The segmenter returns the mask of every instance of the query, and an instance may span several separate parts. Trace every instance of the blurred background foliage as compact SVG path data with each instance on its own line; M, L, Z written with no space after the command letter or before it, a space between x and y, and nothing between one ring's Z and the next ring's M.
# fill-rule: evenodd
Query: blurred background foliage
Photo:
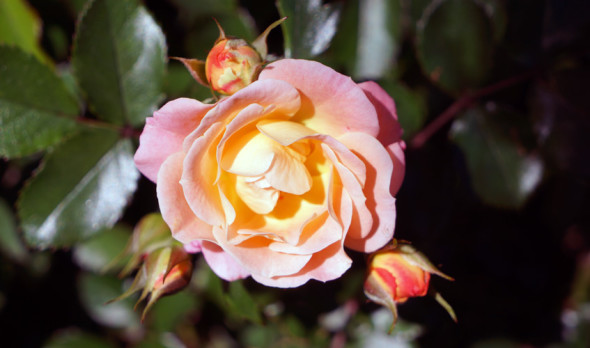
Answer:
M590 2L583 0L283 0L275 1L247 0L94 0L0 0L0 215L0 343L7 347L384 347L588 347L590 340L590 92ZM406 142L407 175L397 198L398 219L395 237L410 241L456 281L452 283L433 279L433 284L454 307L460 323L454 324L432 298L414 299L399 307L402 320L391 337L386 334L391 318L387 311L365 301L362 291L365 257L350 251L355 264L341 279L324 284L312 282L300 288L284 290L264 287L249 279L227 283L216 277L199 257L189 288L159 301L141 324L132 298L104 305L130 285L128 280L100 271L124 248L133 226L145 215L158 210L154 184L139 176L131 160L144 119L165 100L181 97L210 98L210 91L194 82L181 63L167 60L168 55L203 59L219 34L212 17L217 19L228 34L250 40L284 14L290 18L269 36L271 55L316 59L359 81L376 79L395 99Z

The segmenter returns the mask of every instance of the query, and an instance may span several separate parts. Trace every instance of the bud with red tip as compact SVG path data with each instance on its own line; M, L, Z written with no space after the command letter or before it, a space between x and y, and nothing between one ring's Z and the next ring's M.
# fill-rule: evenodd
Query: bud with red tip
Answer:
M394 241L394 244L376 252L370 256L368 272L364 286L365 295L371 300L386 307L392 311L394 319L390 332L393 328L397 319L397 304L402 303L413 297L425 296L429 291L430 274L435 274L452 281L453 279L441 272L421 253L411 245ZM433 292L436 300L448 311L452 318L456 320L454 312L448 303L438 293Z
M142 320L153 305L160 297L172 294L186 287L189 283L192 275L193 263L191 257L182 244L174 240L168 227L160 214L149 214L142 219L136 227L125 250L115 259L118 260L130 256L129 261L119 276L125 276L139 266L139 269L132 284L127 291L112 301L121 300L141 290L141 295L136 305L150 296L142 315Z
M267 55L267 47L266 40L270 31L284 21L285 17L271 24L253 43L249 44L245 40L226 36L224 31L218 23L220 35L204 62L196 59L175 58L183 63L197 82L209 87L214 91L226 95L230 95L245 87L256 80L266 61Z
M223 38L219 39L209 53L206 60L206 78L213 90L221 93L230 95L245 87L254 81L262 68L263 60L258 52L243 39Z

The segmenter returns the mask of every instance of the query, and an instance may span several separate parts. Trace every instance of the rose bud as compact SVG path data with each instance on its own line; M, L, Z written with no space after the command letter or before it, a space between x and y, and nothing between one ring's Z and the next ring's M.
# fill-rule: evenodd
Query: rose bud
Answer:
M256 80L266 61L268 49L266 41L270 31L282 23L287 18L283 18L273 23L250 44L242 39L230 37L226 37L225 33L221 26L217 23L220 33L219 37L210 51L205 61L176 57L171 57L182 62L196 81L205 86L210 87L213 91L228 95L233 94Z
M220 38L209 53L206 60L206 74L207 80L213 90L221 93L230 95L245 87L254 81L262 67L263 61L259 53L245 41L241 39L229 38Z
M393 242L395 244L374 253L370 258L368 273L364 286L365 295L372 301L382 305L391 310L394 318L390 331L392 331L397 320L397 303L404 303L408 298L425 296L428 292L429 288L430 275L435 274L449 280L454 280L438 270L424 255L409 244ZM447 310L452 318L456 320L454 312L448 303L438 293L434 292L435 299Z

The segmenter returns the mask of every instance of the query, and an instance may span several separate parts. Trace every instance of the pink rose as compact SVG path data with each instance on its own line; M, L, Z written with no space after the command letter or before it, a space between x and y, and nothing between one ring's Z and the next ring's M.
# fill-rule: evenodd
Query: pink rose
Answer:
M326 281L338 278L350 267L351 261L343 247L364 252L376 251L392 239L396 215L394 196L401 184L405 171L404 146L393 100L374 81L356 84L349 78L317 62L286 59L269 64L261 73L257 81L212 105L185 98L170 101L147 120L134 161L141 172L156 183L161 213L176 239L185 244L187 250L201 251L212 270L227 281L251 276L262 284L279 287L296 287L312 279Z

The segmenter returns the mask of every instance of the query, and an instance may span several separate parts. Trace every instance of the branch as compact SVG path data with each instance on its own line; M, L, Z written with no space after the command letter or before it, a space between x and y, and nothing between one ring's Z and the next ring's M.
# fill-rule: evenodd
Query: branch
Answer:
M532 77L537 73L536 69L518 75L504 80L471 93L467 93L452 104L438 116L420 132L414 136L410 143L411 147L416 148L422 147L429 139L429 138L455 117L458 113L469 106L480 98L486 96L524 81Z

